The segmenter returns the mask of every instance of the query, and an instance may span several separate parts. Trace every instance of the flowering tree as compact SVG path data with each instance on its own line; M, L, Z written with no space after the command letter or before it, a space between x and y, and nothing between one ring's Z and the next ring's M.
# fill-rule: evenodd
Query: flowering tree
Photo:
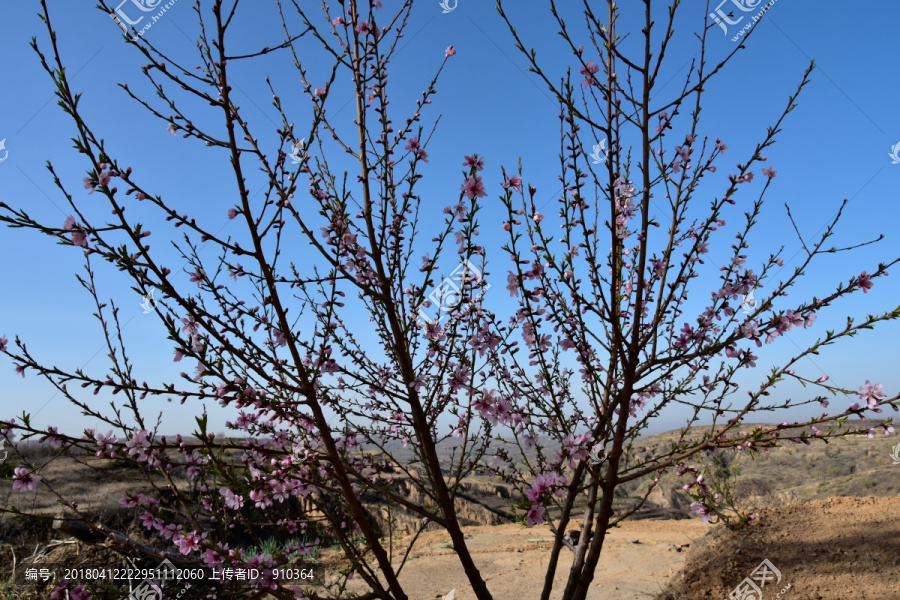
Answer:
M142 37L125 37L148 61L142 72L160 100L144 100L123 83L123 90L188 142L198 142L227 153L236 193L234 205L220 209L242 229L227 239L153 190L153 176L127 166L84 119L66 73L45 1L41 6L50 37L48 52L35 49L77 131L74 145L88 163L85 192L76 197L49 166L73 213L61 224L39 224L22 210L0 204L0 218L10 226L35 229L83 253L87 275L80 280L93 298L112 362L107 374L46 368L19 338L0 342L20 373L42 376L101 426L76 435L34 427L28 414L6 422L2 433L136 464L149 488L121 498L167 551L140 544L84 513L72 499L59 497L76 520L123 552L186 564L281 565L291 553L311 553L316 539L339 542L351 566L326 591L344 598L352 574L366 582L368 598L408 598L398 578L419 533L399 540L389 517L384 531L373 519L367 497L416 519L418 532L431 525L447 531L476 598L491 598L461 531L456 501L461 480L475 473L501 476L521 491L528 525L548 522L556 537L541 598L548 599L563 548L575 553L564 598L585 598L609 528L639 509L612 505L617 487L671 469L692 479L685 487L701 517L747 524L750 516L729 514L693 460L700 453L723 449L766 450L780 442L781 424L742 435L737 426L754 413L781 405L763 401L777 383L789 377L835 392L851 393L796 373L792 367L805 356L879 322L900 317L900 308L829 333L770 374L740 403L732 398L739 370L756 366L752 351L796 327L811 327L819 313L842 296L869 289L898 259L852 278L830 295L790 306L781 299L820 254L853 249L825 249L840 214L785 280L773 282L781 251L771 254L757 274L746 265L745 249L775 172L770 165L761 170L765 180L702 312L687 316L689 291L741 186L752 182L797 95L700 219L690 222L688 209L728 146L702 136L699 117L704 87L735 53L712 67L705 60L706 29L698 36L701 52L681 92L661 101L653 94L680 3L672 2L663 32L654 38L650 0L644 2L643 52L626 56L615 28L620 9L610 1L603 19L585 4L585 15L596 58L572 39L552 0L550 5L584 80L553 82L521 40L499 1L498 9L531 67L560 100L562 196L557 215L541 215L521 172L504 172L497 183L506 219L490 226L509 232L504 251L513 259L506 286L518 307L506 317L486 305L485 248L477 243L480 198L486 197L483 156L465 156L458 204L443 208L444 222L436 227L416 187L424 171L430 127L422 121L453 45L434 61L437 73L408 114L394 117L388 99L388 66L410 15L411 0L384 18L381 3L345 0L314 15L294 3L303 31L293 31L280 4L285 39L254 52L229 52L228 35L238 4L215 1L207 14L200 10L199 70L171 58ZM139 383L123 343L116 305L101 301L91 264L99 259L115 265L141 294L160 292L153 309L169 334L176 361L196 361L195 374L182 373L180 382ZM290 53L312 114L309 128L296 132L275 85L266 80L282 124L261 139L233 100L232 68L270 53ZM244 436L236 441L212 436L204 413L191 437L164 437L141 408L146 397L179 398L182 403L212 400L239 413L230 426ZM699 439L686 435L666 452L637 462L626 449L664 407L676 403L693 407L691 425L710 420ZM152 234L124 214L133 203L144 202L186 233L175 246L188 265L186 286L145 239ZM260 530L307 534L310 541L262 558L231 541L236 528L260 547ZM860 392L866 404L797 424L824 438L816 423L842 421L896 401L868 382ZM424 320L448 261L465 265L444 320ZM270 575L231 586L224 597L291 597L305 593L280 586ZM12 488L58 493L36 465L20 454ZM337 75L348 75L356 113L348 126L329 115L330 99L342 88ZM124 398L106 409L78 394L71 384ZM303 48L309 40L333 59L329 69L313 68ZM182 111L171 88L210 106L209 113ZM738 301L766 284L773 290L742 311ZM286 263L282 255L299 238L306 245L301 257ZM352 161L355 179L329 166L342 158ZM197 241L218 249L215 260L200 258ZM113 216L104 223L93 206L106 203ZM453 440L452 455L439 456L438 443ZM559 241L548 234L551 222L563 229ZM250 195L256 181L265 185L261 199ZM394 449L403 446L412 457L402 460Z
M543 523L550 505L558 509L549 523L556 536L541 598L549 598L560 553L565 546L575 554L563 598L583 599L593 578L607 531L642 506L653 487L634 505L619 510L612 505L617 487L673 469L678 476L690 476L683 489L695 499L691 507L705 522L718 517L732 525L745 525L756 516L728 510L728 496L691 461L719 450L765 452L777 445L788 423L741 432L739 425L758 412L828 401L821 395L802 401L766 401L778 382L791 378L833 393L854 394L827 384L827 375L812 381L793 369L801 359L879 322L900 318L900 308L856 322L849 317L845 329L827 334L766 375L743 399L735 397L740 371L756 367L756 351L797 327L810 328L819 313L847 294L867 292L897 259L857 275L825 297L790 303L783 299L813 261L825 254L854 249L826 247L847 201L818 240L800 240L804 250L801 263L788 276L776 281L783 246L764 259L757 274L747 263L746 249L776 172L764 156L814 69L811 64L780 116L748 157L738 163L704 213L699 208L698 190L715 174L729 146L703 135L699 123L706 84L745 46L737 46L718 63L707 62L708 26L697 34L698 51L680 92L664 97L657 89L681 2L671 2L660 32L649 0L644 1L638 54L629 54L617 26L621 11L615 2L606 2L602 13L584 2L585 34L570 34L554 0L548 2L582 79L573 83L570 71L556 84L519 35L500 0L497 7L530 68L561 102L560 178L564 191L552 220L536 210L534 187L518 195L508 189L502 199L508 213L506 250L514 263L506 287L518 303L517 313L506 323L494 321L508 353L491 362L500 373L498 394L519 406L516 444L536 449L536 461L522 463L504 455L503 473L527 494L529 523ZM673 405L689 406L692 414L677 443L663 453L631 460L626 450L662 410ZM881 412L882 404L898 410L896 402L868 381L859 391L861 400L835 415L825 413L789 427L810 429L791 442L864 432L873 437L875 428L820 431L815 424L845 423L849 417ZM738 218L744 218L729 249L716 259L709 252L743 186L753 181L758 167L765 181ZM692 308L702 264L721 260L719 283L700 297L705 306ZM582 503L578 536L566 535L579 499ZM881 425L886 435L894 432L890 418ZM515 353L520 337L527 359ZM578 42L589 39L593 52Z

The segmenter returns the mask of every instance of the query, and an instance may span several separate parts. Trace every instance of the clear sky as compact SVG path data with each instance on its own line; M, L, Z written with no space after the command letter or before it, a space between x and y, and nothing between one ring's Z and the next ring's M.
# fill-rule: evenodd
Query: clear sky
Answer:
M749 252L752 263L785 244L785 275L799 259L800 245L787 222L783 203L789 202L806 239L822 231L845 197L852 199L834 244L847 246L885 234L882 243L820 260L803 285L793 288L791 300L830 293L837 284L900 254L898 186L900 167L887 156L900 140L900 89L896 61L900 2L854 4L830 0L815 2L780 0L772 6L746 47L709 89L700 131L731 146L720 167L721 182L703 202L724 190L727 170L746 158L785 104L811 59L819 66L767 159L778 172ZM464 154L484 155L487 209L481 219L482 239L493 262L491 301L507 307L500 221L500 165L512 170L521 157L527 182L536 186L545 212L555 212L559 143L556 101L527 68L490 0L459 0L452 12L444 13L437 0L417 1L391 70L392 107L408 110L437 70L450 43L459 53L448 62L424 121L443 115L430 145L422 191L437 213L458 198ZM130 164L157 193L226 234L239 234L225 214L236 198L224 155L167 133L166 127L115 85L124 82L152 101L139 69L147 60L123 40L117 24L88 3L50 0L51 14L73 87L83 92L84 116L124 164ZM50 160L79 204L95 201L81 187L87 164L71 149L72 122L56 105L51 82L27 42L35 36L46 52L49 42L33 1L0 4L0 140L0 200L51 224L61 225L70 211L44 166ZM91 299L75 278L83 272L81 251L55 245L35 232L1 228L0 237L0 335L20 336L44 363L101 375L107 371L105 352ZM836 385L856 389L868 379L883 382L890 395L900 386L897 343L900 325L893 322L803 362L803 373L812 379L826 373ZM155 316L142 314L140 299L117 272L97 264L102 294L122 308L121 318L138 379L171 381L186 366L172 364L172 348ZM245 116L270 141L279 121L263 79L269 74L302 131L311 113L286 54L274 54L233 72L233 81ZM39 425L58 425L70 434L92 424L32 371L21 379L5 356L0 362L0 418L31 412ZM900 276L878 280L871 294L857 294L822 314L812 330L797 330L762 351L762 365L746 378L748 387L764 374L765 366L786 356L846 318L889 310L900 301ZM544 0L509 1L507 10L525 40L555 75L576 64L559 38ZM185 64L196 64L196 18L190 0L178 0L144 36ZM705 2L687 0L657 98L661 101L679 88L698 45L690 33L703 24ZM282 40L274 1L244 1L231 44L249 53ZM149 414L163 409L163 432L191 430L198 407L147 401ZM711 31L710 55L714 58L732 50L739 26ZM331 117L349 125L353 115L340 83L327 101ZM174 232L137 206L134 211L154 232L153 242L161 251ZM210 423L214 432L235 414L212 405ZM637 1L627 0L620 32L635 22ZM677 411L666 415L654 429L676 428L684 419ZM310 66L310 80L325 82L326 72L322 64ZM747 187L737 197L748 204L760 188ZM580 21L574 12L566 22L581 36ZM741 222L741 202L733 210L729 225ZM797 420L811 413L805 408L783 417ZM721 250L734 239L728 234L717 238ZM843 409L849 402L839 399L833 407ZM395 2L383 0L387 14ZM786 386L782 394L803 392Z

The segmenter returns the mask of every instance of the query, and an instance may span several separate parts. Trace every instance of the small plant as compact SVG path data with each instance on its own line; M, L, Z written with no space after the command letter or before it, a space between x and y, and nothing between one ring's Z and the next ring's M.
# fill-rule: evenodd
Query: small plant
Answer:
M273 537L269 537L262 541L257 548L253 548L244 553L247 559L259 557L267 561L274 561L279 564L283 562L287 564L310 562L317 562L320 554L320 548L308 534L301 537L294 537L284 541L280 541ZM301 553L301 548L308 552Z

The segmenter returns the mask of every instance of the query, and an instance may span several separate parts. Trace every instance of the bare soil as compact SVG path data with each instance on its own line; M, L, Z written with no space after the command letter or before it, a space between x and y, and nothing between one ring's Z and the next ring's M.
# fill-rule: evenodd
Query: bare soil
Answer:
M609 533L595 580L588 595L588 600L626 600L651 598L660 593L664 584L675 575L683 564L687 549L677 552L674 545L689 546L707 532L709 527L696 520L643 520L627 522ZM548 526L537 526L530 529L518 524L466 528L466 543L473 553L473 557L496 600L519 600L539 598L553 537ZM457 600L475 599L450 543L448 534L437 531L424 533L417 543L410 560L401 573L400 580L411 599L441 599L453 589ZM561 557L552 599L561 599L572 553L565 550ZM361 592L366 588L359 581L354 589Z
M687 564L674 582L672 594L664 597L668 600L703 600L724 598L766 558L781 572L782 581L769 583L763 589L763 600L773 600L790 583L790 588L779 600L900 600L900 498L869 498L834 498L761 511L758 525L741 532L717 531L706 537L689 551Z
M717 525L703 525L697 520L645 520L628 522L610 532L588 600L719 600L727 597L766 558L782 575L763 587L762 600L900 600L900 498L862 498L836 498L761 510L755 526L736 533ZM475 560L496 600L523 600L539 598L552 539L548 526L529 528L512 524L490 527L472 527L465 530ZM430 532L423 534L400 578L411 599L441 599L453 589L457 600L475 599L445 533ZM551 598L561 599L572 554L564 551ZM362 582L357 582L357 591L363 591Z

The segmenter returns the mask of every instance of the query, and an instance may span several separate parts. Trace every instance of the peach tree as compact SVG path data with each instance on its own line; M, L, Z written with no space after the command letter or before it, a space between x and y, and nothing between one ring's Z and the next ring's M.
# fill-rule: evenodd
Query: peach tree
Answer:
M19 208L0 203L0 221L42 233L85 257L80 283L92 297L110 361L104 374L48 366L18 338L0 337L0 348L22 376L42 377L98 425L77 433L35 426L27 412L2 424L18 465L9 478L14 491L55 494L71 522L122 553L185 566L259 566L263 576L178 597L311 597L408 598L399 576L425 528L444 529L476 598L492 598L459 523L460 485L473 474L499 478L515 488L526 525L548 524L555 537L541 598L549 599L562 552L574 554L563 597L582 600L591 585L608 530L638 510L663 472L687 477L684 487L701 518L745 526L754 517L732 509L697 461L715 452L768 452L789 428L794 442L875 431L847 421L876 414L897 401L869 381L859 390L860 401L802 422L742 429L741 424L764 411L826 401L824 393L857 394L801 374L801 360L844 338L900 316L900 309L845 322L760 378L758 386L740 394L737 379L756 366L757 353L795 328L808 328L841 297L868 292L898 259L871 266L824 295L788 302L786 296L815 260L877 241L837 249L828 245L842 212L816 240L802 239L802 260L783 276L783 246L753 265L746 254L776 172L765 156L813 71L811 64L774 123L736 167L724 164L728 144L703 132L700 116L706 86L748 42L754 30L716 63L706 57L713 23L696 34L697 55L679 91L663 95L659 75L670 52L681 1L669 2L658 25L649 0L626 10L641 21L636 43L624 43L616 2L584 3L585 32L571 33L554 0L548 4L572 64L560 78L546 71L499 1L496 9L533 73L558 101L561 195L544 215L522 168L497 170L473 148L452 191L457 203L434 208L419 182L429 174L427 146L438 119L427 120L440 75L457 51L451 46L423 59L435 72L418 98L403 98L406 110L390 105L389 66L409 21L413 1L400 2L392 14L377 1L340 0L315 6L277 4L284 37L249 48L231 34L239 20L237 1L198 5L197 60L169 55L120 20L128 48L142 57L150 99L123 83L120 89L188 144L220 154L234 195L215 201L213 215L186 213L187 198L160 196L156 174L129 165L127 151L110 147L84 117L45 1L41 1L48 41L33 46L75 131L73 143L88 171L78 191L48 163L49 172L71 212L63 223L40 223ZM158 543L149 546L115 530L62 494L20 444L32 438L81 460L123 461L138 470L146 486L119 499ZM124 342L117 304L103 300L95 276L100 262L112 264L147 303L166 331L175 362L194 366L174 381L139 381ZM289 58L309 121L296 127L277 84L265 79L279 123L271 130L253 129L237 102L233 71L270 55ZM274 570L327 544L339 544L347 566L315 587L279 583ZM692 416L672 446L651 456L632 457L628 449L664 409L685 406ZM147 398L167 398L198 407L195 429L165 436L146 409ZM140 210L171 226L164 234L177 256L151 248L152 233L130 216ZM799 402L771 400L776 384L792 378L823 393ZM233 415L231 438L209 432L204 402L215 402ZM616 489L641 479L652 483L638 502L614 504ZM104 593L90 582L66 581L53 594L85 598ZM739 221L734 243L715 250L728 221ZM705 264L719 266L715 284L699 291ZM295 541L263 553L266 535ZM501 251L502 270L487 271L490 253ZM227 215L232 235L222 236L213 224ZM414 523L411 535L399 535L400 515ZM349 101L353 114L341 119L336 102ZM100 0L99 9L115 17L117 9ZM890 419L876 425L892 434ZM386 507L380 522L371 510Z

